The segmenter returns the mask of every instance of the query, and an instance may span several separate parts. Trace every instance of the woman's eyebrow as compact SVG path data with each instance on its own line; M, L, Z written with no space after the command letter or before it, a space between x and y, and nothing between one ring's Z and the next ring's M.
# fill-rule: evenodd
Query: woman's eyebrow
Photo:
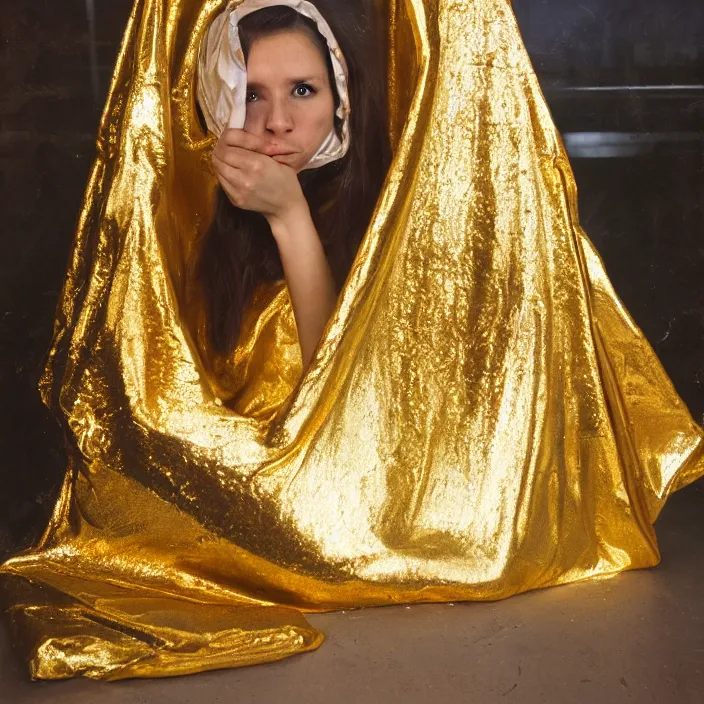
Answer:
M313 76L297 78L293 78L289 80L289 85L294 85L299 83L303 83L317 81L321 80L320 76L314 74ZM248 90L255 90L264 87L261 83L255 81L249 82L248 80L247 87Z

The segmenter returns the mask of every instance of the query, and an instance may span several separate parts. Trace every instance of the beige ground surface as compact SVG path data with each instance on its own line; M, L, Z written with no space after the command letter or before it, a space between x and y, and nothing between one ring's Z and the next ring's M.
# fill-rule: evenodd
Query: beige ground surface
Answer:
M704 704L704 485L700 484L679 492L672 498L657 525L663 559L655 569L627 572L613 579L536 591L499 602L401 606L313 615L309 618L328 635L321 649L271 664L161 680L30 682L4 631L0 643L0 701L4 704L147 704L294 703L310 704L458 702L517 704L606 704L632 702L639 704Z

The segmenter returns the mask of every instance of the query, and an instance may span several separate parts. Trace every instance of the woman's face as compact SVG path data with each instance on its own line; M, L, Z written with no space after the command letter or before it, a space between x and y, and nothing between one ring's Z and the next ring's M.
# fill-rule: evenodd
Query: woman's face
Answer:
M273 156L280 163L286 163L298 172L307 164L334 126L334 99L325 60L316 45L304 32L291 30L256 39L250 48L247 63L246 119L244 129L258 135L274 137L285 144L291 153Z

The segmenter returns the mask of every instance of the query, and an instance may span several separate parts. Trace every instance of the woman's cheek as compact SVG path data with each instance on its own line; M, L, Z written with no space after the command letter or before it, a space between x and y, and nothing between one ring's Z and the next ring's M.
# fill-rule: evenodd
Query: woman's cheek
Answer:
M261 134L264 132L261 128L262 121L258 111L253 103L247 104L245 121L243 129L254 134Z

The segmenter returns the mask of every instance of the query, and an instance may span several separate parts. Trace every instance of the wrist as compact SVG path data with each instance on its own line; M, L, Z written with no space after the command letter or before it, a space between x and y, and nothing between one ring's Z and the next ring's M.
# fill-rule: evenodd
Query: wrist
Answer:
M285 210L278 213L266 216L272 231L273 236L277 239L280 237L287 237L293 232L301 228L301 225L312 220L308 203L305 198L301 198Z

